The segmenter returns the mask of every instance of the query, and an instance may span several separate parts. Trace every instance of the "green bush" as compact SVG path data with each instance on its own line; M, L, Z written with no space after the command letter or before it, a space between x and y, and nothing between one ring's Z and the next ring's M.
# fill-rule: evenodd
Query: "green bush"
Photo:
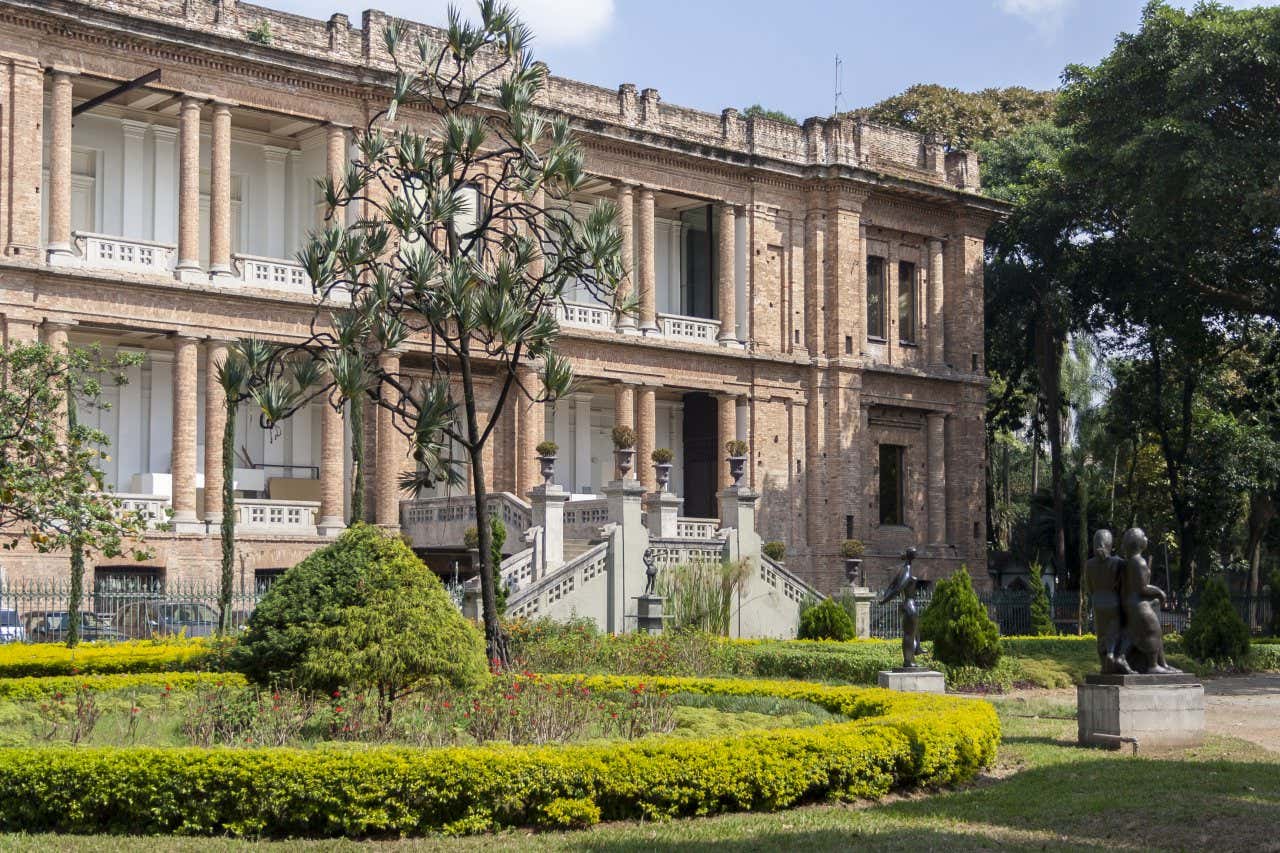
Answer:
M764 543L761 550L764 555L775 562L781 562L785 560L786 554L786 548L785 543L775 540Z
M375 691L384 710L399 695L427 683L446 683L463 690L479 683L488 675L483 643L478 631L459 614L440 582L400 538L359 523L285 573L263 596L233 654L234 665L261 686L282 683L308 690L329 692L348 687Z
M997 663L1002 653L998 628L988 616L985 608L976 596L967 568L962 566L952 577L939 581L930 604L921 618L920 630L922 638L933 642L933 657L949 666L976 666L989 669Z
M1248 627L1240 617L1232 604L1225 580L1219 577L1209 578L1202 591L1199 602L1183 637L1183 646L1192 657L1201 661L1243 661L1248 654L1250 645Z
M0 679L0 698L17 700L44 699L59 693L69 695L82 688L99 692L147 688L177 691L193 690L220 685L235 687L245 686L246 680L240 673L164 672L146 672L129 674L92 674L88 675L6 678Z
M1058 633L1052 618L1051 604L1043 581L1041 568L1038 563L1033 563L1030 567L1031 598L1030 611L1030 634L1036 636L1050 636Z
M853 621L843 606L830 597L820 602L807 604L801 611L798 638L803 639L824 639L842 641L852 639L856 633Z
M215 664L213 644L202 639L189 640L167 639L163 640L138 640L121 642L81 643L73 649L59 643L19 644L0 645L0 677L41 677L62 675L188 671L204 670Z
M392 747L361 749L34 748L0 750L0 824L9 832L43 832L358 837L472 833L505 826L574 826L601 820L656 819L734 811L772 811L809 801L880 796L896 787L948 785L966 781L993 762L1001 733L991 704L946 697L789 682L658 678L643 681L657 691L725 695L763 695L810 702L851 719L846 722L703 739L652 738L639 743L553 747L498 745L432 750ZM634 677L595 677L584 682L592 691L629 690L640 682Z

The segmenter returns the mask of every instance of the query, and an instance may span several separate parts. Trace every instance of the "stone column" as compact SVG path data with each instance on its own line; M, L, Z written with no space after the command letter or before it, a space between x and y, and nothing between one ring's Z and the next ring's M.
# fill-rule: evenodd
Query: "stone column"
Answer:
M636 446L637 456L636 464L637 478L642 484L647 492L654 492L657 488L656 477L651 456L656 446L656 387L649 385L641 385L636 390L636 424L637 442Z
M49 175L47 258L50 264L60 265L74 262L75 258L72 245L71 224L72 96L72 78L68 72L54 70L52 74L51 133ZM33 155L39 159L38 150Z
M945 431L946 414L941 412L929 412L927 417L928 472L927 489L928 539L930 544L945 544L947 533L946 510Z
M715 449L717 453L717 489L728 488L732 482L729 470L726 443L737 438L737 396L730 394L717 394L717 440Z
M375 405L377 429L376 456L377 460L376 469L373 474L376 484L375 523L382 527L399 528L399 488L398 481L405 450L404 438L399 432L392 412L384 406ZM379 355L379 366L382 374L397 377L400 370L400 354L394 350ZM382 390L383 395L397 396L398 392L384 384Z
M570 496L561 486L554 484L543 484L533 487L529 492L533 525L543 529L542 564L539 571L539 576L544 576L560 567L564 562L564 507Z
M3 342L11 346L19 344L28 345L38 342L39 338L39 330L36 320L6 315L4 319L4 333Z
M321 536L337 536L345 527L345 481L344 477L345 461L345 438L343 410L333 406L326 394L320 398L321 414L321 450L320 471L321 505L317 522L318 531Z
M227 418L225 391L218 378L219 368L227 358L229 347L226 342L213 340L206 345L205 449L205 468L203 518L207 523L218 524L223 508L223 463L222 442Z
M200 119L201 101L195 97L185 96L181 102L179 117L179 163L178 258L174 274L179 280L198 282L205 278L199 264L200 193L199 188L200 154Z
M546 430L544 404L533 399L542 396L543 384L538 371L529 365L521 365L518 369L517 379L520 387L511 390L517 395L518 417L516 444L517 482L517 495L525 499L531 490L542 481L536 447L544 438Z
M333 123L326 125L326 175L334 182L335 186L340 187L344 180L348 161L347 140L347 128Z
M175 347L173 373L173 423L171 471L173 520L175 531L181 533L204 532L204 526L198 522L196 511L196 474L198 383L198 339L178 333L174 339Z
M635 387L625 383L620 383L615 386L615 405L614 426L626 426L635 428L634 407ZM636 479L636 465L625 479L629 480ZM615 476L617 476L617 471L615 466Z
M623 274L616 291L616 303L621 306L631 300L635 269L633 221L634 214L633 191L632 184L620 183L617 189L616 203L619 210L619 224L622 240L620 259L623 269ZM616 321L618 331L627 334L638 334L635 313L618 313Z
M43 324L45 343L55 353L66 353L68 346L69 324L47 321ZM60 445L65 445L69 428L68 418L69 406L69 400L64 399L61 409L57 414L57 431ZM65 393L65 389L61 389Z
M231 262L231 180L230 176L231 158L231 123L230 104L215 101L212 108L210 177L209 270L211 278L215 283L225 283L233 277ZM268 219L279 220L278 211L272 211Z
M736 334L736 290L735 271L736 217L733 204L721 202L715 206L716 254L716 271L719 326L718 342L723 346L735 346L739 344Z
M640 331L648 335L659 331L656 315L655 219L654 198L653 190L648 187L640 187L637 197L637 221L636 226L638 233L636 262L638 273L638 279L640 318Z
M928 261L928 311L929 363L938 366L945 364L944 309L944 261L943 240L932 238L927 241Z

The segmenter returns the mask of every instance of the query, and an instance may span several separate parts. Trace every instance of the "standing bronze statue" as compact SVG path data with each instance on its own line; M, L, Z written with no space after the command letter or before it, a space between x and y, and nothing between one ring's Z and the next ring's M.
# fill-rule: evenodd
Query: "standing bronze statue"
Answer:
M903 566L880 600L880 605L888 602L901 593L900 611L902 616L903 634L902 646L904 663L903 667L908 669L915 668L914 658L920 651L919 628L919 614L916 604L915 598L919 589L927 585L927 581L912 575L912 562L917 553L915 547L907 547L902 556Z
M1094 555L1085 565L1085 580L1092 600L1099 658L1103 674L1164 674L1181 672L1165 661L1159 606L1165 602L1165 592L1150 583L1150 569L1142 553L1148 544L1145 534L1140 528L1130 528L1122 537L1120 557L1111 555L1112 535L1108 530L1098 530L1094 537Z

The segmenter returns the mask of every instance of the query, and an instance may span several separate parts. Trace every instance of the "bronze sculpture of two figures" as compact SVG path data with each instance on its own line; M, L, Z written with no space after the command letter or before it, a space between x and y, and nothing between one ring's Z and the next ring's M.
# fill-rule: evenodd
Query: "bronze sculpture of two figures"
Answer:
M1165 592L1151 584L1151 571L1142 553L1148 544L1142 529L1132 528L1123 533L1119 557L1112 554L1113 539L1111 531L1096 530L1093 541L1094 555L1086 562L1084 579L1091 596L1101 669L1103 674L1163 674L1180 672L1165 661L1159 610L1165 599Z

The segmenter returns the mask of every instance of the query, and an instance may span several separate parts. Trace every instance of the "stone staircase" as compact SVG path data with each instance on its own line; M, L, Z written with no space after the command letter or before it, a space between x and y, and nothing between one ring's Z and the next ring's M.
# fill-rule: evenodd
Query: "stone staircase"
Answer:
M600 540L594 541L586 539L569 539L567 538L563 540L563 554L565 563L572 562L584 553L599 544Z

